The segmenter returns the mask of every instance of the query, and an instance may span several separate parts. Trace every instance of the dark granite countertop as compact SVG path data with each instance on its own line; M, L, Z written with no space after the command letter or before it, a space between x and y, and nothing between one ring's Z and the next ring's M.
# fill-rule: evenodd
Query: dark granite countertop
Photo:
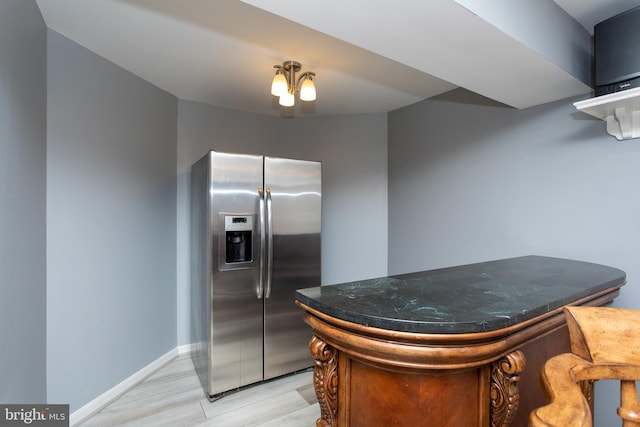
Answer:
M362 325L398 331L426 333L473 333L497 330L528 320L595 293L625 282L627 274L619 269L586 262L538 256L520 257L393 276L298 290L295 298L307 306L327 315Z

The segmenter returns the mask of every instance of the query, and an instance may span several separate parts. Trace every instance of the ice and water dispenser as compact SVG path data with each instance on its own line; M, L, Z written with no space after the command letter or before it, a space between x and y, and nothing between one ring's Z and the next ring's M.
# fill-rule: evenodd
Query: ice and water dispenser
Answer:
M253 260L253 249L254 215L250 214L244 214L240 215L232 214L222 214L224 221L224 233L221 237L221 243L220 270L228 270L249 267Z

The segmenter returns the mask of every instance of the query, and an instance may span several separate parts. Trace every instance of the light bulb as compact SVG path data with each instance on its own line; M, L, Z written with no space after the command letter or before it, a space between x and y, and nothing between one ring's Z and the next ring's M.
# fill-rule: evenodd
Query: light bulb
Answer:
M275 96L282 96L288 92L288 86L286 78L281 72L277 72L272 82L271 90L271 94Z
M313 82L310 77L304 79L300 88L300 99L304 101L312 101L316 100L316 91L315 86Z
M290 107L294 106L295 102L295 98L293 94L289 92L286 92L286 93L280 96L279 99L279 104L282 106L286 107Z

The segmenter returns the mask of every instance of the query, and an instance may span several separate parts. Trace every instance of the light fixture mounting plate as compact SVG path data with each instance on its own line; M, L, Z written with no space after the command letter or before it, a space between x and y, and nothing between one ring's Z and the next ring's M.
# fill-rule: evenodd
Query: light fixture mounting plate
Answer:
M292 68L294 72L297 72L301 70L301 64L298 62L290 60L291 61L285 61L282 66L284 70L288 72L289 72Z

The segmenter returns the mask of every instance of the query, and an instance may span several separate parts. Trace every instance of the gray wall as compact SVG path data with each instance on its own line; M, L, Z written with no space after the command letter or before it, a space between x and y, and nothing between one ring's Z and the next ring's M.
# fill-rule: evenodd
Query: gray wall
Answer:
M383 113L371 114L303 118L283 121L283 136L286 146L284 152L296 157L305 155L323 161L323 169L322 280L324 285L387 275L387 115Z
M70 403L72 412L147 365L176 346L175 261L176 255L176 175L177 99L56 33L48 31L47 245L47 331L48 401Z
M494 105L481 105L483 100L470 97L466 103L452 97L439 100L429 100L389 113L389 273L399 273L529 254L536 254L577 259L614 266L627 271L628 283L614 305L640 309L640 269L638 244L640 237L640 192L636 189L640 178L640 140L621 142L605 133L605 123L575 111L571 99L519 111ZM596 388L596 425L614 425L617 394L612 384L599 383Z
M45 307L46 285L45 226L46 176L46 29L35 0L1 0L0 5L0 342L0 403L46 402L46 321Z
M275 118L210 106L194 102L181 100L179 104L178 137L178 233L177 284L178 344L187 344L191 342L189 327L190 310L189 275L189 170L191 165L209 149L241 153L262 153L267 155L323 161L323 177L322 283L327 284L386 275L387 236L386 232L387 216L387 162L386 141L387 137L386 114L376 114L286 119Z

